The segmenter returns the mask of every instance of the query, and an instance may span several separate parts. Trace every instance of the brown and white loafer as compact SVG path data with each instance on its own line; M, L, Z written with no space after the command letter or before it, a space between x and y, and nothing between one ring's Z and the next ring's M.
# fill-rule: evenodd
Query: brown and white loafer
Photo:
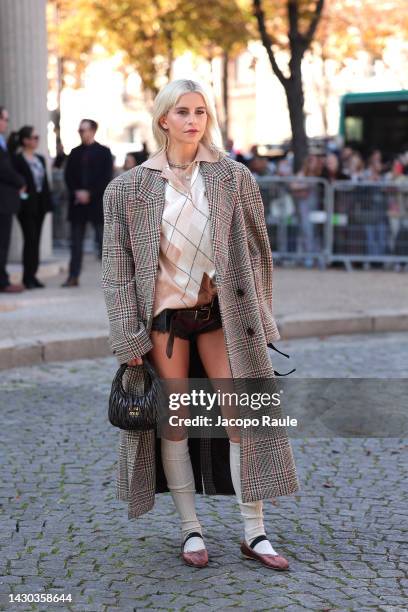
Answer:
M248 545L245 540L241 542L240 548L241 552L245 557L253 560L257 560L269 568L274 569L280 571L289 570L289 564L287 560L281 555L263 554L258 553L253 550L257 543L263 540L267 540L268 539L265 535L261 535L256 538Z
M184 562L188 565L195 567L200 568L204 567L208 565L208 553L204 545L202 549L196 551L188 552L184 552L184 548L186 541L192 537L199 537L203 539L201 534L198 532L192 532L188 534L181 546L181 556Z

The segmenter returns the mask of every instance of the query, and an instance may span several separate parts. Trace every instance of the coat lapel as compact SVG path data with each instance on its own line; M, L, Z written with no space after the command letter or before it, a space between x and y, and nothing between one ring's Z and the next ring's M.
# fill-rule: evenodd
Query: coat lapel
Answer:
M132 217L130 221L135 267L135 273L143 287L146 303L146 311L148 318L152 319L155 287L159 256L161 223L165 201L165 179L161 177L159 172L152 170L145 170L142 176L135 174L134 181L134 189L135 199L132 206Z
M231 175L228 169L221 162L215 163L202 162L202 172L204 179L210 215L211 227L211 235L216 273L216 283L221 284L227 267L228 259L228 250L229 236L235 202L236 189L234 187Z

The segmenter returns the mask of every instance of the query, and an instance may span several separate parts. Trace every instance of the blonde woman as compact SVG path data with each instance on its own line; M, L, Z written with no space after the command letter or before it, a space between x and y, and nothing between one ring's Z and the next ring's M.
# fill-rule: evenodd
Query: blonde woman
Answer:
M147 161L112 181L106 190L104 202L105 225L102 281L110 324L110 343L119 363L128 363L126 386L143 393L142 355L148 356L162 379L185 379L202 376L212 379L273 378L274 374L267 345L280 338L272 313L272 258L265 225L262 200L255 180L244 165L227 157L220 145L220 136L213 105L203 87L195 81L181 79L168 83L155 98L152 127L159 149ZM209 563L202 526L196 514L195 493L236 495L244 523L243 555L274 569L288 569L288 561L275 551L265 532L262 500L296 492L299 486L290 443L285 432L256 436L251 430L241 437L239 426L226 426L228 437L204 440L189 437L183 424L165 428L160 440L153 432L120 432L117 498L128 502L128 518L135 518L152 509L156 493L170 491L181 522L181 558L189 565L202 568Z

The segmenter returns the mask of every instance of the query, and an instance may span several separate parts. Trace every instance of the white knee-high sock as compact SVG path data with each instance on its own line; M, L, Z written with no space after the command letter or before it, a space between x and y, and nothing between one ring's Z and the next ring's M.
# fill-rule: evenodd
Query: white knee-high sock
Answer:
M262 500L251 502L242 502L240 467L240 442L232 442L230 439L230 466L232 482L240 509L241 514L244 520L244 527L245 539L248 544L259 535L265 535L265 531L263 517L263 505ZM260 542L255 546L254 550L261 554L276 554L272 546L269 541L265 540Z
M202 534L202 529L196 515L195 502L195 486L194 477L188 445L188 437L182 440L176 441L161 438L161 449L163 469L167 480L167 484L172 496L176 508L181 520L181 527L183 539L191 532L196 531ZM199 538L192 537L186 543L184 551L189 552L203 548L203 541Z

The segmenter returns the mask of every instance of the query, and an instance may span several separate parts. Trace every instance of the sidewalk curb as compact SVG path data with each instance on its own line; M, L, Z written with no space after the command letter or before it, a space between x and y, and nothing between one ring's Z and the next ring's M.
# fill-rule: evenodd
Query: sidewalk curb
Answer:
M294 317L284 317L278 321L278 327L280 331L282 340L318 336L327 336L345 334L408 331L408 310L402 311L373 311L360 314L354 314L350 313L343 316L317 315L316 317L310 316L304 318Z
M85 336L74 338L64 338L42 341L37 340L32 342L3 344L0 348L0 370L28 366L57 361L69 361L79 359L88 359L111 356L112 353L108 344L108 335L99 335Z
M56 361L66 361L80 359L88 359L113 356L109 346L107 334L94 334L75 337L64 337L40 340L24 343L1 343L0 348L0 370L51 362ZM291 339L346 334L408 331L408 311L379 311L357 315L350 315L342 317L318 316L301 319L294 317L285 317L277 321L282 341Z

